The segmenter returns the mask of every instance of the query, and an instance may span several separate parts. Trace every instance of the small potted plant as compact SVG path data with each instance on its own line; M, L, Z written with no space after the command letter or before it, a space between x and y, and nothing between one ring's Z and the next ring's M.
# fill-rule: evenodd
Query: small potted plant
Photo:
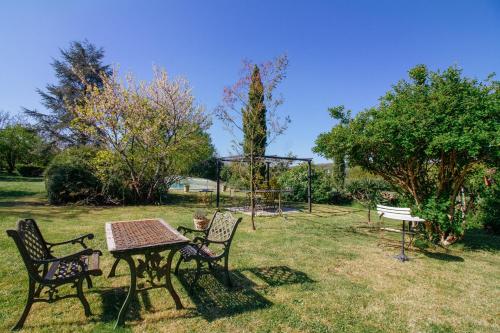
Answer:
M198 210L194 213L193 218L194 226L196 230L205 230L208 226L209 220L206 215L207 215L205 211L201 210Z

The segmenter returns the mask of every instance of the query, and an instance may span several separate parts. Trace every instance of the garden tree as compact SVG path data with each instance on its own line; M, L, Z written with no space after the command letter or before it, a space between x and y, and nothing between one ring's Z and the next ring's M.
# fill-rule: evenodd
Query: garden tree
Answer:
M285 79L288 60L286 54L260 65L256 65L244 60L241 78L232 86L224 88L223 101L216 109L216 115L226 126L234 136L236 130L243 136L243 140L236 138L234 147L238 153L243 155L244 159L248 164L250 189L251 213L252 226L255 231L255 191L262 178L258 176L262 173L262 161L258 158L265 154L266 147L273 142L275 138L283 133L287 128L290 121L289 117L281 118L277 111L284 99L280 96L276 96L275 92L280 83Z
M41 146L42 141L35 131L21 124L10 124L0 130L0 155L6 166L8 173L13 173L16 168L16 163L21 162L30 163L33 158L34 158L36 150Z
M0 130L4 128L8 125L10 118L10 116L8 112L0 110Z
M344 151L338 150L332 158L334 163L332 169L332 175L334 184L337 190L339 191L344 189L346 174L346 157ZM351 110L345 110L344 106L336 106L338 107L329 108L328 110L332 118L338 120L338 127L344 127L348 125L351 115Z
M250 85L248 95L248 104L243 112L242 123L243 121L243 151L245 156L251 156L260 157L265 156L267 141L266 106L264 102L264 88L260 74L259 66L255 65L254 66L250 81ZM256 162L254 174L257 182L260 182L264 179L266 166L260 162Z
M426 229L428 236L443 245L448 245L463 237L465 230L465 220L461 210L457 208L457 198L466 178L478 163L498 165L500 138L500 100L499 83L490 76L484 82L464 77L460 69L452 66L444 71L429 72L424 65L419 65L409 71L410 81L402 80L381 98L378 106L359 113L344 126L335 125L330 132L321 134L316 141L315 151L330 159L340 153L345 153L351 166L358 165L400 188L402 192L413 200L414 212L427 220Z
M150 202L158 198L159 192L168 190L172 183L179 180L179 176L186 174L194 164L209 157L212 152L209 137L204 131L210 126L210 120L203 107L197 104L187 81L181 78L170 79L165 71L155 68L152 82L137 82L130 74L126 78L126 83L122 82L115 71L109 76L101 74L102 87L90 86L81 103L72 110L75 116L72 125L94 140L101 142L104 149L98 153L95 162L97 173L103 183L109 182L116 183L122 182L121 186L129 188L136 201ZM125 177L121 180L115 178L120 175Z
M382 191L386 191L389 190L389 185L384 181L379 179L365 178L363 179L355 180L350 182L347 186L347 190L351 195L354 199L360 203L368 209L367 218L369 223L371 223L371 210L375 208L378 203L381 203L382 199Z
M216 150L208 133L200 132L200 135L206 137L207 146L206 147L206 153L209 157L194 164L188 172L189 177L190 176L204 178L214 180L216 180L217 176L217 171L216 173L217 165L216 166L217 161Z
M302 163L291 168L280 175L278 179L278 183L281 188L292 190L289 192L285 192L284 195L287 199L298 202L303 202L307 200L308 186L308 163ZM312 164L311 184L312 190L312 201L315 203L331 203L332 193L331 179L324 169Z
M83 132L71 126L71 122L75 116L72 111L77 106L82 106L84 95L89 87L102 88L102 76L110 75L110 69L108 65L103 65L104 50L87 41L80 42L75 41L70 43L69 49L60 50L61 60L56 59L51 64L58 80L58 84L48 84L45 91L39 89L37 90L42 99L42 104L49 110L50 114L46 114L35 110L24 109L26 114L34 119L40 132L52 142L60 146L89 144L89 137Z

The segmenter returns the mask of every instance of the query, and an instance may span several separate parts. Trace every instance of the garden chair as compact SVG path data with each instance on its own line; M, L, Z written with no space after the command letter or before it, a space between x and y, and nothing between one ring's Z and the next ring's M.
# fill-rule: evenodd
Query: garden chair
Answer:
M33 303L39 302L52 303L59 300L71 297L78 297L84 308L86 317L91 315L90 307L83 293L83 281L86 280L89 288L92 287L90 276L97 276L103 274L99 268L99 257L102 253L86 247L85 239L93 239L93 234L84 235L67 241L56 243L50 243L45 241L34 219L25 219L17 222L17 230L7 230L8 236L12 237L20 253L28 272L29 284L28 299L21 317L12 329L16 330L22 328ZM84 250L62 257L54 257L52 248L63 244L80 244ZM60 296L57 289L64 284L72 284L76 289L76 294ZM45 289L46 297L41 297L41 292Z
M228 263L230 247L238 225L241 222L242 218L235 219L230 212L216 212L206 230L196 230L180 226L177 229L185 235L191 233L197 233L203 235L194 238L191 243L180 249L180 257L176 265L175 274L178 275L180 265L183 261L187 262L192 260L196 261L197 266L196 275L190 287L194 286L200 276L203 263L207 262L209 269L213 271L213 266L224 259L223 269L225 276L227 285L232 287L228 269ZM220 247L214 251L214 245Z

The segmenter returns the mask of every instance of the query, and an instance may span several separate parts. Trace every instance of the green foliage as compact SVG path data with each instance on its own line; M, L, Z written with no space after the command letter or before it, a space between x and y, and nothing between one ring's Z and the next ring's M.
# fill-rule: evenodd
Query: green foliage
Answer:
M41 166L31 165L19 165L18 167L17 165L17 170L21 176L26 177L39 177L43 175L45 168Z
M82 98L89 86L102 87L101 75L110 75L110 69L108 65L103 65L104 50L87 41L75 41L70 43L69 48L60 50L60 59L55 59L51 64L58 79L58 84L48 84L45 91L39 89L37 90L42 99L42 104L50 111L49 115L38 111L25 109L25 113L36 121L38 129L51 141L61 145L79 145L89 143L89 136L71 125L74 115L70 109L76 105L82 105Z
M249 88L248 99L248 103L246 109L243 113L242 121L243 125L243 153L251 158L249 167L254 168L254 179L251 180L255 183L260 183L265 177L266 166L262 163L254 163L252 158L265 155L267 143L267 134L266 109L264 91L264 87L261 79L259 67L254 65Z
M463 237L465 220L455 214L455 201L465 180L475 165L482 163L494 165L499 163L500 127L500 97L499 84L490 77L484 82L463 77L460 69L451 67L442 72L430 72L422 64L410 70L410 81L400 81L385 95L381 98L378 106L359 113L352 119L344 120L327 133L320 134L316 142L315 151L328 158L334 158L340 154L345 154L351 166L360 166L365 170L383 178L413 200L413 204L430 222L430 233L439 234L439 243L447 245ZM337 118L348 118L342 111L332 113Z
M162 194L166 194L169 187L192 169L194 165L213 156L213 149L210 138L206 131L210 125L210 119L204 108L197 103L186 80L179 78L171 79L165 71L155 67L152 82L136 82L131 76L127 76L127 84L123 83L116 72L109 76L102 75L103 88L91 87L85 96L84 102L73 109L75 117L71 124L96 142L100 142L100 151L93 162L97 176L104 186L104 194L135 202L158 202Z
M351 195L352 197L363 205L370 209L375 208L376 204L383 203L385 200L381 192L390 190L389 184L383 180L366 178L352 181L347 186L347 190Z
M0 129L0 158L5 162L8 173L12 173L15 171L17 162L26 163L31 163L36 157L36 152L43 142L38 135L31 129L20 124L12 124L14 125L9 125L2 129Z
M469 213L477 224L492 232L500 233L500 172L494 168L488 169L483 166L478 168L472 176L467 181L465 188L469 195L469 202L468 207L472 208Z
M51 204L60 204L84 201L89 203L100 201L101 195L101 183L98 178L94 175L95 171L91 162L95 157L97 153L95 149L87 147L76 147L67 149L55 157L45 171L45 183L48 199Z
M278 180L279 186L283 189L290 189L291 193L286 193L286 199L299 202L303 202L307 201L308 181L308 166L306 162L292 168L288 171L283 173ZM313 166L312 169L311 181L312 189L312 201L315 203L331 203L332 201L333 189L332 188L331 179L323 169Z

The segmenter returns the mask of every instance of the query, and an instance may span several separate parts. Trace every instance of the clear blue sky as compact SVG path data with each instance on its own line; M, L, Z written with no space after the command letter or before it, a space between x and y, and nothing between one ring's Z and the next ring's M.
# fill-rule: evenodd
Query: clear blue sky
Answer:
M356 112L376 104L378 98L398 80L405 77L408 69L422 62L434 70L456 64L462 67L466 75L482 79L490 72L500 72L500 1L473 0L469 1L263 1L41 1L2 0L0 4L0 109L13 113L20 112L21 106L40 109L40 99L34 90L56 80L49 64L70 41L86 39L106 49L106 63L119 64L122 71L133 71L141 80L150 78L153 63L164 67L172 74L186 76L191 83L198 101L211 110L220 102L223 87L235 81L243 58L260 62L286 52L290 60L288 78L281 88L286 100L282 110L293 119L289 130L269 149L269 153L284 154L290 151L302 157L313 156L311 149L318 134L330 129L333 124L326 111L329 106L342 104ZM210 131L220 154L228 154L230 147L230 138L216 119Z

